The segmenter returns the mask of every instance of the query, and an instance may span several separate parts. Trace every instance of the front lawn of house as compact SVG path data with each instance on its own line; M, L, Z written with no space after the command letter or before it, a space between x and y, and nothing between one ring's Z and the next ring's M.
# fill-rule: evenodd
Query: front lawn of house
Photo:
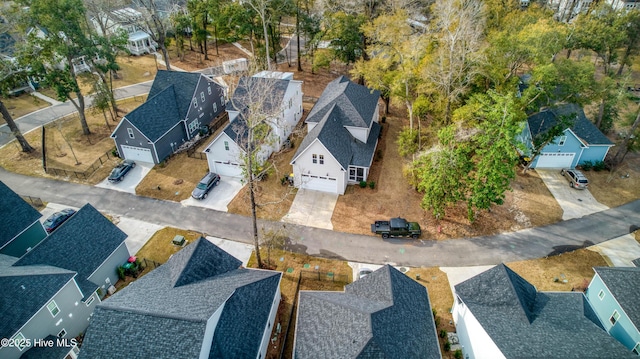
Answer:
M38 98L27 93L25 93L18 96L10 96L6 98L2 98L2 102L8 110L14 121L22 116L46 107L51 105L45 101ZM6 123L3 117L0 115L0 126Z

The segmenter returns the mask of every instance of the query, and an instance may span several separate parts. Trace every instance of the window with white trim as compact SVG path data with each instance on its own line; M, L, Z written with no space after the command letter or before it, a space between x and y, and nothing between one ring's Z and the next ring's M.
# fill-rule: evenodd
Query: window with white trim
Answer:
M292 106L292 100L290 97L289 102L289 110Z
M57 305L53 299L52 301L47 304L47 309L49 310L53 317L55 317L60 311Z
M312 162L313 164L317 164L318 160L317 159L317 154L312 154Z
M229 143L228 141L224 141L224 147L226 151L229 151Z
M211 95L212 92L211 87L208 87L208 95Z
M620 318L620 314L616 311L618 310L614 310L613 314L612 315L609 320L610 320L611 324L615 325L619 319Z
M221 96L220 99L221 106L223 106L225 102L224 100L224 96Z
M319 164L322 164L320 165L324 164L324 155L319 155Z
M598 294L598 298L601 300L603 300L604 296L605 296L605 292L602 290L600 290Z
M349 167L349 180L352 181L359 182L364 181L364 168L360 167Z
M214 113L217 112L217 104L216 102L212 102L214 103L212 104Z
M640 355L640 342L638 342L634 347L632 351L634 353L637 355Z
M194 97L193 100L193 107L196 108L197 108L197 98Z
M63 338L65 337L67 333L65 329L63 328L57 335L58 338Z
M561 136L559 140L558 146L564 146L565 142L566 142L567 136Z
M12 338L16 347L21 351L27 347L27 341L23 334L19 332Z
M133 128L127 128L127 132L130 139L134 139L135 137L134 133L132 129Z
M188 126L190 133L194 132L198 127L200 123L199 122L198 120L193 120Z
M201 97L201 101L204 102L205 102L205 96L204 92L201 92L200 97Z

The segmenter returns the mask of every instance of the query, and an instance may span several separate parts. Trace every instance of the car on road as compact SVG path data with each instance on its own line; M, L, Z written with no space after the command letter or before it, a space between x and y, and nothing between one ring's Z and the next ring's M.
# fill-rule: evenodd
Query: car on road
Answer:
M136 166L135 162L131 160L125 160L117 165L112 171L107 180L112 183L116 183L122 181L127 173Z
M71 217L76 211L72 209L68 208L58 212L56 212L47 218L43 223L43 225L47 233L51 233Z
M580 171L573 169L562 169L561 174L569 181L572 188L581 189L586 189L588 186L588 179Z
M200 200L207 198L209 191L214 187L220 183L220 177L217 173L209 172L203 177L192 192L191 196L195 199Z

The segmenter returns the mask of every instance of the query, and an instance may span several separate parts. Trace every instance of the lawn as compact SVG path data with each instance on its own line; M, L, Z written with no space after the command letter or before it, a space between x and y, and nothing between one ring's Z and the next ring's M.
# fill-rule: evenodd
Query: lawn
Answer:
M160 165L155 166L136 187L136 193L137 195L178 202L187 199L201 178L209 171L207 161L188 157L186 152L182 152L167 159Z
M162 264L168 261L169 257L183 248L172 244L172 239L177 235L182 235L186 240L186 245L196 240L202 236L202 233L170 227L165 227L154 234L136 254L137 257L142 261L145 259Z
M29 94L25 93L18 96L13 96L2 98L2 101L8 110L13 119L15 120L25 115L43 108L50 106L51 105L47 102ZM0 125L4 124L6 123L3 117L0 115Z
M134 56L125 55L117 57L117 62L120 67L117 78L113 78L113 87L118 88L130 85L153 80L158 69L166 69L163 65L157 63L154 55Z

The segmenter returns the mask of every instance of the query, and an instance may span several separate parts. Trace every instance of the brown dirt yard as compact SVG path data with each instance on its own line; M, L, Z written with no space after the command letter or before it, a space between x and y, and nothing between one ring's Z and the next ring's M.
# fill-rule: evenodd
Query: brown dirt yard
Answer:
M46 107L50 106L50 104L38 98L27 93L16 96L10 96L2 99L2 101L8 110L13 119L15 120L22 116ZM6 123L3 117L0 115L0 125L1 125Z

